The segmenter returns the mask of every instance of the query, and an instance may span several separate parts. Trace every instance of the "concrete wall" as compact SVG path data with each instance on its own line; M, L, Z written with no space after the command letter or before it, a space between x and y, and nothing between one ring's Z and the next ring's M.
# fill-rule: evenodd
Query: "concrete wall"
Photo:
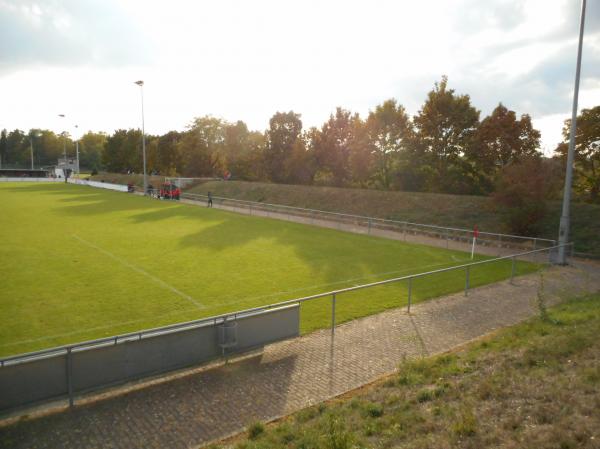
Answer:
M50 178L45 178L47 177L42 178L28 177L1 177L0 175L0 182L64 182L64 179Z
M68 397L70 381L73 394L91 391L111 385L201 363L216 358L222 354L222 349L218 344L218 328L222 322L211 321L172 330L158 330L114 341L72 346L70 354L65 350L59 350L53 354L48 354L7 361L0 368L0 412L49 400ZM240 352L276 341L299 335L300 307L298 303L289 306L237 316L237 345L227 352Z
M74 178L69 178L68 182L73 184L86 185L94 187L101 188L118 191L124 192L128 191L127 185L124 185L108 183L78 179Z

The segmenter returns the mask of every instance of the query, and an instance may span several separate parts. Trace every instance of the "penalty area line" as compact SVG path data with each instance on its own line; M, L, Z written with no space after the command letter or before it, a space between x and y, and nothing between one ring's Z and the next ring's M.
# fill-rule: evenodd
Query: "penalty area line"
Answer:
M81 243L98 251L110 258L114 260L136 272L145 276L161 286L162 287L170 291L192 303L199 309L203 309L206 307L185 293L168 284L164 281L157 277L117 256L110 252L92 243L87 241L75 234L71 236Z

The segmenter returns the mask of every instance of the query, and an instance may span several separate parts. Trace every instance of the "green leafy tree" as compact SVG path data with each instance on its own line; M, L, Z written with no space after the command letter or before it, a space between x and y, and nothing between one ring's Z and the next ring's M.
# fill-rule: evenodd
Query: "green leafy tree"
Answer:
M157 138L157 149L158 153L157 162L157 168L160 173L169 176L173 176L180 172L182 164L181 157L179 151L179 143L182 137L182 134L176 131L169 131L169 132Z
M183 134L178 144L178 150L180 154L182 162L182 166L181 170L184 175L189 177L210 176L217 176L222 174L225 161L224 148L226 123L221 119L210 116L197 118L188 126L188 130Z
M101 132L97 133L89 131L79 139L80 161L80 169L94 169L99 170L102 166L102 156L106 142L108 137L107 134Z
M394 175L394 171L398 169L403 152L407 153L408 142L410 138L410 120L403 106L397 103L395 99L389 99L380 105L376 106L375 110L370 113L366 123L370 146L374 159L375 171L374 175L379 185L385 189L389 189Z
M267 145L265 151L264 157L266 172L269 178L275 182L287 182L286 163L292 152L297 139L300 137L302 129L302 122L299 114L290 111L286 113L278 112L271 117L267 134Z
M349 184L351 180L350 156L356 128L360 119L357 114L352 115L350 111L337 107L335 115L331 114L329 119L322 127L319 133L311 133L312 142L312 146L317 164L320 172L319 176L324 182L339 186Z
M515 112L508 109L500 103L491 114L482 121L477 130L474 142L467 155L470 160L474 161L478 169L489 175L493 175L507 165L521 160L525 158L539 154L540 138L540 132L533 128L530 115L524 114L518 120Z
M2 129L0 133L0 166L1 168L3 163L6 164L7 152L8 145L7 142L7 131L6 129Z
M113 172L125 172L131 170L140 174L143 170L142 143L142 134L140 130L134 129L125 130L121 129L116 131L113 135L107 137L102 158L103 163L108 171Z
M429 190L451 193L469 193L470 186L463 184L469 176L463 176L466 169L470 171L469 167L462 163L461 159L468 151L479 123L479 111L471 105L469 95L456 95L454 90L447 87L447 77L443 76L441 82L435 84L434 89L428 93L427 99L422 108L414 118L414 123L416 134L413 143L415 154L422 158L423 162L430 166L427 186Z
M591 202L600 203L600 105L590 109L583 109L577 119L576 126L575 145L574 182L573 186L575 191L582 197ZM558 156L564 161L566 161L570 132L571 120L566 120L563 129L563 135L564 141L559 145L555 151Z

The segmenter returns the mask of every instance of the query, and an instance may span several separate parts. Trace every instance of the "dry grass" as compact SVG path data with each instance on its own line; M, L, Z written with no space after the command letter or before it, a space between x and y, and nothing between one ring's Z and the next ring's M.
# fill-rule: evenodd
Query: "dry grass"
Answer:
M358 391L355 395L303 410L279 422L269 425L253 441L243 438L212 446L241 449L260 448L393 448L445 448L449 447L472 448L492 447L513 448L600 448L600 341L597 336L600 325L600 294L570 302L548 311L549 320L539 318L503 331L495 336L471 345L459 352L405 363L398 374L369 388Z

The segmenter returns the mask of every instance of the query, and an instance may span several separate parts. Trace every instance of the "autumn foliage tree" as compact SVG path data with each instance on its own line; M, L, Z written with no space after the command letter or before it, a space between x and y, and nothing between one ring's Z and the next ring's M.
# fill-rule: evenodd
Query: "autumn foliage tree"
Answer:
M577 118L577 126L575 140L574 189L579 196L593 203L600 203L600 105L590 109L584 109ZM556 152L559 157L566 162L571 121L566 119L563 131L563 135L564 141L557 147Z
M496 182L495 191L492 196L499 213L505 217L505 223L508 231L518 235L535 235L540 231L539 226L547 211L547 202L551 187L550 183L551 179L548 172L548 168L541 157L530 157L518 163L510 164L502 168Z

